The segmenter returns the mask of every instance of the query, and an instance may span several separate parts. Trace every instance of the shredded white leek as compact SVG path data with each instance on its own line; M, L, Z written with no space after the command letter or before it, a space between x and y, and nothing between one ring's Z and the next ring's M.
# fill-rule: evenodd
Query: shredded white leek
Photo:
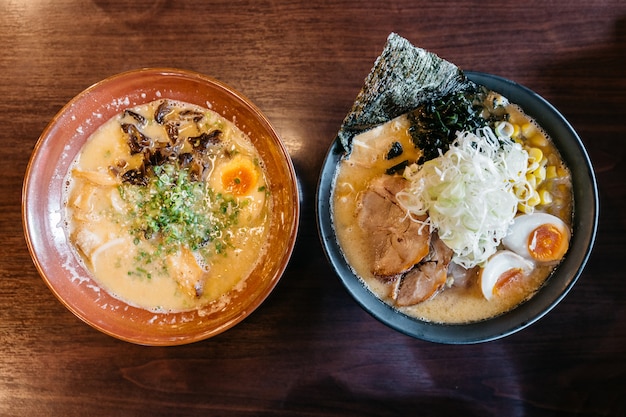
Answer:
M486 127L475 132L460 132L446 153L421 165L414 164L406 168L404 175L411 184L397 195L398 200L410 215L428 215L431 230L437 230L440 238L454 251L453 262L469 268L482 264L493 254L505 235L516 213L518 204L523 203L530 196L516 194L514 189L527 189L526 178L528 155L521 145L505 137L498 138L490 128Z

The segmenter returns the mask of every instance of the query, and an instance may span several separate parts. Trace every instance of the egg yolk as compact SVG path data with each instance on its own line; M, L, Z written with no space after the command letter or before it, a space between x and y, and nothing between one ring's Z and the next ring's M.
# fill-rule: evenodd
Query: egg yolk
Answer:
M534 259L541 261L556 261L561 259L564 255L568 248L568 242L561 230L554 225L550 224L545 224L538 227L532 231L529 236L528 245L529 252Z
M253 163L247 159L238 159L230 163L222 172L221 179L223 187L229 192L237 196L248 194L258 181L258 173Z
M499 291L508 284L524 277L524 271L520 268L511 268L501 274L494 286L492 291L495 296Z

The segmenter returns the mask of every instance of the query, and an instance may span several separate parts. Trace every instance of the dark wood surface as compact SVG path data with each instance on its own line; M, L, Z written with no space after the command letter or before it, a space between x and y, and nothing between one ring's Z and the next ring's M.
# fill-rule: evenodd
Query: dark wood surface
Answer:
M261 415L356 416L430 415L495 416L626 416L626 159L626 4L623 0L561 1L383 1L179 1L35 0L0 2L0 245L0 416L257 416ZM587 146L598 177L601 209L598 239L586 269L571 292L552 312L527 329L499 341L467 346L447 346L416 340L393 331L368 315L349 297L325 259L316 231L314 201L318 175L324 155L387 37L392 30L466 69L492 73L523 83L549 100L568 118ZM68 100L94 82L128 69L165 66L194 70L221 79L250 97L266 114L281 135L293 159L302 186L303 204L298 242L289 267L274 293L247 320L215 338L185 346L153 349L122 342L93 330L62 307L40 278L28 254L23 235L20 212L22 181L30 154L45 125Z

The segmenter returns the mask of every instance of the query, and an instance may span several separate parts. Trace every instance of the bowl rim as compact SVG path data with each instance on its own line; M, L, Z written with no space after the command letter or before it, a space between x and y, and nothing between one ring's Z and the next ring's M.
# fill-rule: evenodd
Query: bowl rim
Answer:
M57 299L80 320L99 331L115 338L135 344L153 346L171 346L187 344L204 340L217 335L231 328L252 314L269 296L284 274L293 253L299 228L301 207L300 192L294 164L281 137L267 117L253 101L228 84L213 77L191 70L169 67L142 67L115 74L92 84L80 92L63 105L48 123L35 143L25 171L22 187L21 202L21 216L23 231L30 256L40 276ZM33 177L32 173L35 165L41 157L46 139L59 124L62 117L74 105L90 98L93 92L103 89L112 83L145 76L152 77L176 77L192 83L207 84L229 96L253 116L263 128L263 135L271 138L272 144L284 165L289 178L285 179L292 185L290 190L293 203L290 208L290 221L281 226L290 228L285 251L281 252L279 265L269 279L261 292L255 294L251 302L245 304L245 310L232 315L217 327L200 329L194 333L169 337L161 334L154 336L140 332L121 334L95 318L89 317L71 303L48 275L46 266L36 247L34 236L39 232L29 220L36 214L35 209L28 204L29 199L34 192ZM134 88L136 93L143 88L140 81ZM109 119L102 119L97 125L98 127ZM175 315L180 313L161 313ZM207 103L211 99L207 95Z
M497 340L526 328L547 314L564 298L579 278L590 256L597 234L599 211L598 189L594 171L589 156L581 139L571 125L559 111L539 94L520 84L496 75L473 71L463 72L472 81L498 92L520 107L548 132L572 172L574 200L573 234L570 250L562 262L532 297L511 310L495 317L476 322L461 324L441 324L416 319L397 310L374 295L349 266L335 237L330 204L336 167L343 154L343 148L337 139L333 140L325 157L321 171L316 196L316 217L319 235L327 260L347 291L364 310L387 326L413 338L444 344L473 344Z

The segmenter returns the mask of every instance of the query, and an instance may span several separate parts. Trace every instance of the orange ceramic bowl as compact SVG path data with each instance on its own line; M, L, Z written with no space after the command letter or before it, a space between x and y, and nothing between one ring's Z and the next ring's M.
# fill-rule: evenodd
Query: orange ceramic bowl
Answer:
M247 317L266 299L284 272L294 247L299 219L299 198L296 177L291 160L280 138L268 120L250 100L221 82L197 73L172 69L141 69L113 76L90 87L71 100L50 122L37 142L25 175L22 199L22 212L26 241L36 268L55 296L76 316L98 330L125 341L146 345L178 345L202 340L227 330ZM247 280L244 290L233 292L227 305L219 311L206 314L202 311L174 313L157 313L132 306L110 295L98 286L71 247L64 226L63 188L68 169L90 135L102 124L126 108L150 102L162 98L169 98L210 108L232 121L249 136L265 163L270 191L274 197L268 248Z

